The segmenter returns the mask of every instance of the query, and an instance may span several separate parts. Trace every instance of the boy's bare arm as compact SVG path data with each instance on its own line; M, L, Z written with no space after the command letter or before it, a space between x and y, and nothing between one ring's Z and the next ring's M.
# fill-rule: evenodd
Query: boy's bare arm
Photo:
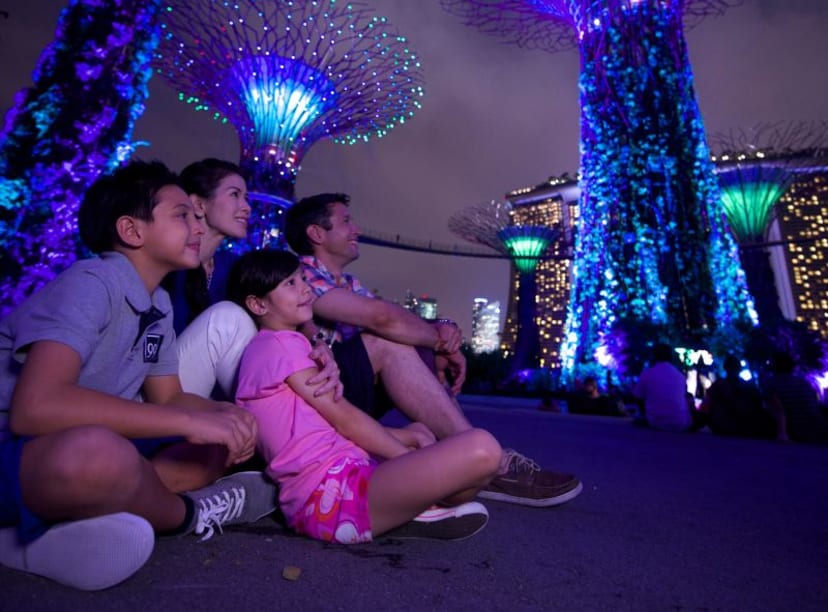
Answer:
M371 454L385 458L389 458L406 453L409 449L375 420L345 400L335 402L331 393L320 396L314 396L313 387L306 385L306 380L316 373L316 368L309 368L296 372L287 378L288 385L309 404L313 407L342 435ZM265 439L267 434L261 431L260 438Z
M225 443L231 453L227 465L238 463L249 459L255 451L257 424L255 417L232 402L216 401L183 391L178 376L155 376L145 379L143 390L145 399L150 403L197 411L196 428L184 436L191 442L200 444L215 443L212 439L218 432L212 432L213 427L220 427L223 421L228 421L232 435L231 440Z
M43 341L32 344L13 393L10 414L10 430L19 435L44 435L80 426L91 425L103 426L128 438L144 438L182 436L194 443L213 443L227 446L234 461L248 452L249 438L255 439L255 430L251 433L245 419L239 416L238 412L222 409L197 411L192 407L136 402L79 386L78 381L81 369L81 359L77 352L67 345L52 341Z

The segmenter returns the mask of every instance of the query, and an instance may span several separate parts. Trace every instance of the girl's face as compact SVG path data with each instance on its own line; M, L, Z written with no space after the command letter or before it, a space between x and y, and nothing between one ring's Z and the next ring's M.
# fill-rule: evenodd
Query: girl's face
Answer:
M293 330L312 319L313 315L312 305L314 301L314 296L310 286L304 281L301 266L288 277L281 282L263 298L258 298L261 313L260 322L263 327L276 330Z
M207 228L225 236L241 239L247 237L247 229L251 210L248 200L248 194L245 181L240 175L232 174L222 179L210 198L205 199L194 197L197 212L204 215Z

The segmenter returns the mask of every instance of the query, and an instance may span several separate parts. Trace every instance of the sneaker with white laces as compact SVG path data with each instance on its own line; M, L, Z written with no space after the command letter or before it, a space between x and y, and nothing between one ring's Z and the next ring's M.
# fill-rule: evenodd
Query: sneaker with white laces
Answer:
M383 534L381 536L398 539L422 539L461 540L472 536L484 528L488 521L488 512L484 506L477 502L469 502L452 507L433 506L408 522Z
M573 475L544 470L534 461L511 449L504 449L505 471L494 478L489 485L477 493L480 498L536 507L547 507L559 505L569 501L581 493L583 487L581 482Z
M225 525L252 523L274 512L277 507L277 487L263 472L255 471L235 473L217 480L214 484L185 494L193 500L195 507L195 519L194 532L198 535L204 534L200 541L210 539L217 528L221 534Z
M37 539L27 544L19 544L16 526L0 529L0 565L45 577L67 586L88 591L95 591L111 587L127 579L145 564L153 549L155 539L153 527L144 518L128 513L118 513L86 519L56 524Z

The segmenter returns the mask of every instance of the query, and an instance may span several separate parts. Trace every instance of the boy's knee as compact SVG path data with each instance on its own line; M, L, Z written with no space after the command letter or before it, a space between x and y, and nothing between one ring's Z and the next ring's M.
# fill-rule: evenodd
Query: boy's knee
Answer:
M91 487L122 487L125 483L136 482L135 477L141 467L142 458L133 444L122 436L106 428L97 426L85 426L74 428L32 441L24 452L24 461L29 460L38 467L39 471L46 470L55 481L68 484L87 485ZM25 454L30 450L29 457Z

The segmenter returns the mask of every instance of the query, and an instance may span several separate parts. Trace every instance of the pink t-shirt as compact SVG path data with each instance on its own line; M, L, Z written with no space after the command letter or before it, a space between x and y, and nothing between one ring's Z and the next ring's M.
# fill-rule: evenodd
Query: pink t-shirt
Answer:
M331 466L343 457L368 458L368 453L341 435L311 406L291 389L285 380L296 372L317 366L309 357L311 346L307 339L298 332L261 330L248 345L241 360L236 402L255 415L258 422L258 449L267 463L267 474L280 484L280 505L291 526L294 517L320 483Z

